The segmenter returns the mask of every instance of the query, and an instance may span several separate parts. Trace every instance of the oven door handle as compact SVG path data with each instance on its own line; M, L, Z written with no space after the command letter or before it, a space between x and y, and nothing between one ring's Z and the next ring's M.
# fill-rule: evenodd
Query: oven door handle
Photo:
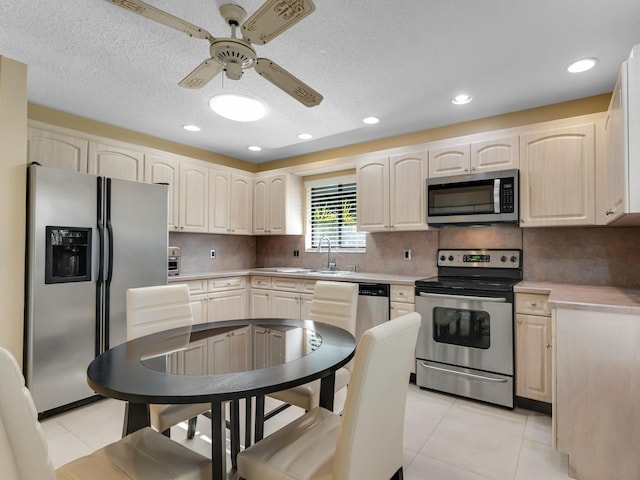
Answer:
M421 361L420 365L425 368L434 370L445 373L461 376L478 380L490 382L495 383L504 383L509 380L505 378L494 378L481 375L464 372L456 371L444 368L433 366L425 363Z
M475 301L490 302L503 303L507 301L507 299L503 297L496 298L492 297L467 296L463 295L439 294L431 293L419 292L419 297L426 297L443 299L447 299L469 301Z

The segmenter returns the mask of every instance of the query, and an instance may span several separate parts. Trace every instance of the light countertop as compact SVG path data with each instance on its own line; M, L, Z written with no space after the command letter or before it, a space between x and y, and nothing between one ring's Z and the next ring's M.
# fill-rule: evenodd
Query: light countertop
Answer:
M374 273L362 272L350 272L339 274L325 274L318 272L288 272L276 271L286 269L286 267L280 268L268 267L270 268L261 268L208 272L198 272L182 273L177 276L169 276L169 283L178 283L182 281L221 278L229 277L259 275L273 277L283 277L307 279L324 280L347 281L365 283L364 282L404 285L414 285L416 280L423 279L426 275L417 276L407 275Z
M548 303L553 307L627 314L640 315L640 289L609 286L601 286L566 284L546 282L536 282L524 281L517 284L514 288L515 293L533 293L549 295Z

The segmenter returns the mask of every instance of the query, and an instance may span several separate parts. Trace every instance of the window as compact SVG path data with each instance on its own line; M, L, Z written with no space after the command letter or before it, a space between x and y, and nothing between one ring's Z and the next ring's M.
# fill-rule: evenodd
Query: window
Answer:
M306 191L306 207L307 226L305 243L308 251L318 250L320 240L324 237L329 237L333 250L347 252L363 252L366 246L365 232L357 232L356 211L356 186L355 179L351 176L345 177L324 179L305 183ZM327 247L326 239L322 246Z

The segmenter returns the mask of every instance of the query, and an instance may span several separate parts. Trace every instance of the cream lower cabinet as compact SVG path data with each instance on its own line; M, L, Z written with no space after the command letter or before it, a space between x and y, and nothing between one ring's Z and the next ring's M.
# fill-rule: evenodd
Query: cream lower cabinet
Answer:
M36 162L43 166L47 167L60 168L83 173L87 173L88 169L88 140L43 129L32 127L28 127L27 134L27 163Z
M208 355L207 357L209 374L220 374L234 372L242 372L252 369L251 336L251 325L240 328L211 337L207 339Z
M427 177L427 161L426 150L405 154L358 161L356 172L358 210L357 215L358 230L373 232L383 231L420 230L427 228L426 222L425 181Z
M538 294L516 293L516 396L552 404L552 343L551 310L547 304L548 295Z
M196 280L184 282L189 286L192 311L195 323L201 323L247 318L248 302L245 277L230 277L228 278Z
M252 318L282 318L305 319L309 318L313 291L316 281L292 278L255 276L251 279L250 302L250 312Z
M521 227L563 226L575 225L594 225L596 220L595 213L596 198L595 181L595 146L596 122L589 122L571 126L555 128L523 135L520 140L520 201Z
M415 312L415 287L412 285L392 285L390 287L390 320L392 320L409 313ZM416 368L415 355L413 363L412 361L411 373L416 374Z

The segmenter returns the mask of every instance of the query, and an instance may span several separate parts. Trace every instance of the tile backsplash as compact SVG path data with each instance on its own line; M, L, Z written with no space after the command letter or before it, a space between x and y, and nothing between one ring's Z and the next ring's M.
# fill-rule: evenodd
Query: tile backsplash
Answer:
M355 269L365 272L431 276L436 274L436 253L438 248L517 248L523 250L525 280L597 285L614 285L640 288L640 227L528 228L522 229L516 226L493 226L489 227L452 227L419 232L367 233L366 253L336 253L334 258L339 269ZM184 273L280 266L322 268L326 265L327 253L324 247L321 253L304 251L304 236L245 236L169 233L170 244L182 248L182 269ZM411 260L404 260L404 250L411 250ZM216 259L209 259L210 249L216 249ZM294 258L293 251L299 250L299 256Z

